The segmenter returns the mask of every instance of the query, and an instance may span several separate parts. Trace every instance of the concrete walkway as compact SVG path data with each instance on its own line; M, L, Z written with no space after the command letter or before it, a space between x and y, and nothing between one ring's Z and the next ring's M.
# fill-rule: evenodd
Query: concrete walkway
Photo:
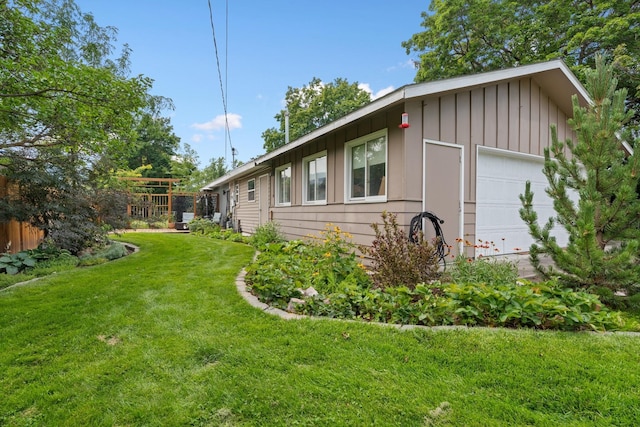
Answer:
M522 278L531 280L538 278L538 273L531 264L528 253L524 253L520 254L512 254L496 256L494 258L498 260L503 260L510 261L515 263L518 269L519 275ZM551 265L552 261L548 256L541 256L541 265L546 266Z

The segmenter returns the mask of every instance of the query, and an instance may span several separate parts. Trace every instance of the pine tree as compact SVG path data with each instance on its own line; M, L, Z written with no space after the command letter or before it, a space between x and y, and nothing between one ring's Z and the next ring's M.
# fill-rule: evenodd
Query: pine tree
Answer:
M545 161L543 171L548 181L546 193L552 198L556 215L542 227L538 225L530 183L526 184L525 194L520 196L523 206L519 214L527 224L534 242L530 248L530 261L544 278L558 277L560 281L574 288L606 287L614 291L623 290L635 293L640 282L639 244L640 240L640 200L637 194L639 166L638 155L628 153L623 146L623 140L631 136L624 132L625 125L633 115L633 111L626 111L626 89L616 90L617 80L613 75L613 67L598 57L595 70L587 71L586 87L594 102L587 107L580 107L576 96L573 97L573 118L567 121L576 134L576 140L559 141L556 128L551 126L552 144L544 152ZM569 240L566 247L561 247L550 233L555 223L567 229ZM548 255L553 262L551 266L541 266L540 255Z

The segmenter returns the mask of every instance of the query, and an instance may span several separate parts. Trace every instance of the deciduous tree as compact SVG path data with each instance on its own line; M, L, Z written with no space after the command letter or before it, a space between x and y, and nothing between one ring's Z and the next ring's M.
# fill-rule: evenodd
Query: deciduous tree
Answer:
M363 106L371 101L371 97L368 92L358 87L358 83L349 83L346 79L338 78L329 83L324 83L318 78L314 77L309 84L299 88L289 87L285 96L286 108L282 110L274 117L279 123L279 127L265 130L262 135L265 151L270 152L285 144L285 117L288 112L290 125L289 134L290 140L294 140Z
M596 54L601 55L614 66L619 77L620 86L627 88L632 108L640 107L640 2L624 0L603 1L547 0L433 0L430 4L428 13L424 12L422 25L425 30L415 34L408 40L402 43L408 54L413 51L418 53L416 82L428 81L533 63L561 57L582 80L585 71L594 67Z
M11 155L14 148L22 148L21 153L32 154L42 147L61 146L88 153L101 153L121 148L133 138L136 113L148 103L148 91L152 81L144 76L126 77L130 50L125 46L120 56L113 58L115 29L98 27L91 15L83 14L73 1L15 0L0 2L0 121L0 157Z
M101 188L101 176L115 167L136 137L135 125L143 109L153 109L160 100L149 95L151 80L143 76L127 77L130 49L125 45L120 55L114 55L116 29L99 27L90 15L82 13L73 0L0 0L0 165L18 190L0 199L0 219L13 218L28 222L45 231L46 236L60 246L76 252L104 236L106 223L116 227L122 216L122 196Z

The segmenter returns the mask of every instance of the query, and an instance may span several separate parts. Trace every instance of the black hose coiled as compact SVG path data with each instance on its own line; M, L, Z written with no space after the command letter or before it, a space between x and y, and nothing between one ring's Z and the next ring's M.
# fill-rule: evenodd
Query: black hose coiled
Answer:
M436 253L439 258L444 264L446 267L446 258L450 253L450 249L445 240L443 232L440 226L444 221L431 212L425 211L413 217L410 223L409 241L413 243L418 243L418 236L422 229L422 223L425 218L430 220L434 229L436 237Z

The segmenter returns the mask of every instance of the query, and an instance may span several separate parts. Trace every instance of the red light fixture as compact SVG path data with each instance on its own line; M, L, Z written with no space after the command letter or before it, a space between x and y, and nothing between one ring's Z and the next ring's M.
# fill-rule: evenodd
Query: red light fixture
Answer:
M401 119L401 123L399 126L399 128L405 129L410 127L408 113L404 112L406 113L402 113Z

